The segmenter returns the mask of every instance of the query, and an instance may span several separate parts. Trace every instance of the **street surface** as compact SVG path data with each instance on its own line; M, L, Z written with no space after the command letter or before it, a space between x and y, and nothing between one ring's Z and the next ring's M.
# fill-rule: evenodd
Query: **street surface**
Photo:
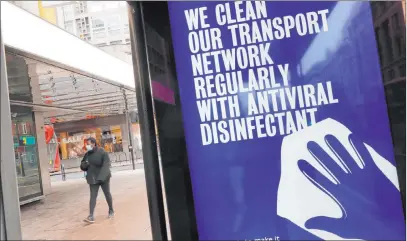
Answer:
M121 168L114 168L111 183L111 188L115 211L115 218L111 220L107 219L108 208L101 190L99 192L95 214L96 223L90 225L83 222L83 219L88 216L89 188L83 176L83 173L70 173L66 181L56 181L52 183L52 193L45 197L44 201L26 205L21 207L21 218L23 237L24 240L151 240L151 233L146 188L144 176L144 169L117 171Z

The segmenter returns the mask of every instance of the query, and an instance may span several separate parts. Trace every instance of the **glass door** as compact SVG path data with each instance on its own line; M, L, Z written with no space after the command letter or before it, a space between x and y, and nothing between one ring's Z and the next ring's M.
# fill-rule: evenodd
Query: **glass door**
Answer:
M32 108L19 106L11 106L12 118L12 130L14 145L15 164L17 175L20 201L25 201L43 195L42 189L41 178L38 160L37 137L35 131L34 117L32 113Z

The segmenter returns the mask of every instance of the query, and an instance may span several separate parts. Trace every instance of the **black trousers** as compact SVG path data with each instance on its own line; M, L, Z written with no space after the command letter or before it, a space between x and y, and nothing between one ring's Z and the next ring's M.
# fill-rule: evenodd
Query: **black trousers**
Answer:
M109 207L109 211L113 211L113 203L112 196L110 190L110 180L108 180L100 184L95 184L89 185L90 187L90 205L89 203L90 209L90 215L93 216L99 189L99 187L101 187L106 199L107 203Z

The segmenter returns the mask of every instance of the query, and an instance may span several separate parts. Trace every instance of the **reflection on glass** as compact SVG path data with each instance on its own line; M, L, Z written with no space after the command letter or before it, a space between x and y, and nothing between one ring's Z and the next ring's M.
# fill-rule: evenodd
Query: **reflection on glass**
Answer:
M406 116L405 107L405 95L406 91L405 82L400 82L392 84L386 86L386 94L388 106L388 110L391 124L393 141L394 145L395 153L396 157L399 156L405 155L406 151L406 138L405 134L406 134L405 120Z
M37 138L35 131L34 118L32 112L32 108L19 106L11 106L12 120L12 129L14 145L15 161L18 180L18 184L20 201L24 201L42 195L42 191L39 167L38 161Z
M335 29L335 31L332 31L327 34L319 34L311 44L309 48L306 51L300 63L303 74L307 74L307 72L311 70L316 64L326 60L327 53L331 52L335 52L338 48L343 42L343 33L345 28L348 27L348 21L352 19L350 16L353 12L352 9L357 9L362 4L358 2L339 2L332 11L332 12L328 18L328 25L331 29Z

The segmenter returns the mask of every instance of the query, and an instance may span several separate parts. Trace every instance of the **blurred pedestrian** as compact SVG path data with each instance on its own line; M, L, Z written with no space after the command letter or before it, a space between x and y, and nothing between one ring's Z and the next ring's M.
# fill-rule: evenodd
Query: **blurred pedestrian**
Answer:
M110 180L111 176L110 163L109 155L101 148L97 147L95 138L91 137L87 139L86 147L87 151L81 163L80 167L82 171L86 171L86 178L90 188L90 195L89 212L89 216L83 221L90 223L94 223L94 210L96 205L96 201L98 194L99 188L101 187L106 199L109 209L108 214L108 218L113 218L114 214L112 196L110 190Z

